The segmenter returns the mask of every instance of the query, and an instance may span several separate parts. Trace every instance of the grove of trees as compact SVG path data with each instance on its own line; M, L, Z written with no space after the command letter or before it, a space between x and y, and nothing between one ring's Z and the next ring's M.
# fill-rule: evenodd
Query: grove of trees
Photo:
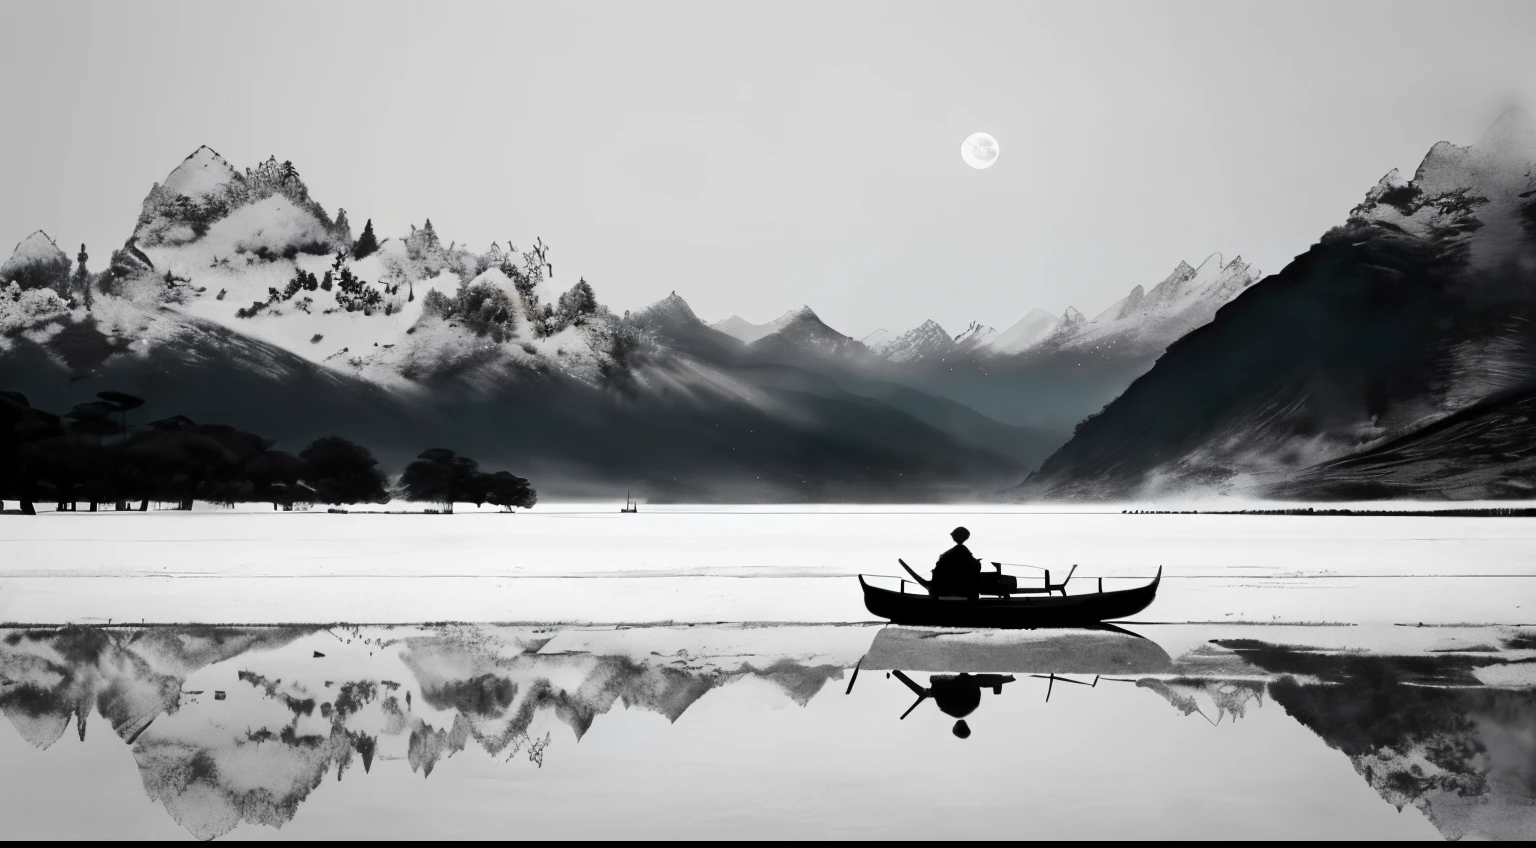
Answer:
M505 471L490 473L480 471L476 461L447 449L435 448L424 452L406 467L400 479L401 488L407 500L442 504L451 513L454 503L492 504L509 511L516 507L531 508L537 501L536 492L527 480Z
M135 426L133 415L146 401L123 393L104 391L61 416L32 407L21 393L0 391L0 501L19 500L22 513L35 514L37 502L55 502L59 511L77 511L83 502L91 512L110 504L118 510L147 510L150 501L191 509L195 500L224 504L270 502L274 509L292 509L295 504L323 503L336 504L383 503L391 499L389 481L368 449L335 435L314 440L296 455L275 448L271 440L223 424L200 424L180 414ZM506 472L482 473L474 461L443 450L431 450L407 467L402 483L407 499L451 505L454 501L529 508L537 501L528 480Z

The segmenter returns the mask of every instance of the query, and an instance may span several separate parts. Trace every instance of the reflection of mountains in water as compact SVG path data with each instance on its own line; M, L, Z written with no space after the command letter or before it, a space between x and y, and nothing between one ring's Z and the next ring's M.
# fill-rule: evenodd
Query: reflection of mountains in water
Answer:
M648 629L627 640L616 634L543 632L506 628L396 629L236 628L190 627L134 629L75 628L8 632L0 642L0 708L28 743L45 750L59 739L74 716L82 741L90 714L98 711L133 751L146 792L194 835L206 839L227 833L243 821L281 827L334 767L338 781L355 761L367 772L376 757L403 758L423 776L472 741L488 754L542 765L554 721L568 726L578 741L614 705L657 713L672 721L712 689L743 678L764 679L801 706L857 659L796 650L792 633L775 634L780 652L763 654L750 631L712 630L702 643L685 630Z
M1224 726L1270 700L1349 759L1355 770L1389 803L1416 806L1446 837L1536 838L1536 643L1529 634L1502 633L1456 651L1406 650L1387 655L1230 639L1213 640L1172 658L1158 643L1121 631L977 632L854 627L648 627L612 630L554 630L529 627L251 628L173 627L0 631L0 708L28 744L48 749L75 723L81 739L94 712L131 746L147 794L197 837L224 835L242 822L282 826L333 769L338 780L356 765L366 773L378 759L400 759L421 775L471 745L517 769L541 767L550 744L582 736L617 704L675 721L706 694L734 681L757 680L803 707L851 668L912 672L944 712L964 716L994 697L1018 698L1027 675L1092 675L1136 684L1114 686L1110 698L1146 689L1185 714ZM886 731L871 726L869 739L850 738L847 745L886 744ZM966 684L964 704L946 689Z
M1349 757L1356 771L1386 800L1399 808L1415 805L1450 840L1464 837L1521 840L1536 839L1536 664L1527 635L1506 638L1503 652L1484 645L1469 653L1377 656L1274 645L1248 640L1223 640L1219 643L1273 676L1268 693L1288 714Z

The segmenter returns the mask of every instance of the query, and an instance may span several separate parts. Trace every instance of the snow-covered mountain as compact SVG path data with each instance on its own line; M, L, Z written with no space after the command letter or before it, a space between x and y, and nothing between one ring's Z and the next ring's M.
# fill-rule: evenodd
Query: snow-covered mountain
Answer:
M149 190L131 235L99 273L82 276L47 234L30 235L0 268L0 389L21 393L37 409L62 411L104 389L146 397L145 415L226 423L257 432L295 450L318 436L337 434L361 441L394 469L429 447L442 446L530 475L547 491L587 495L633 484L653 498L856 499L972 496L1045 455L1039 447L999 452L1013 429L916 391L885 400L844 390L826 375L870 355L864 345L828 327L810 308L793 309L747 345L703 324L676 294L632 315L614 316L585 281L557 289L542 253L495 244L480 252L439 237L430 221L397 238L374 233L371 222L354 238L351 224L314 201L294 165L273 158L241 172L204 146Z
M945 356L955 349L955 341L942 326L932 320L927 321L895 338L887 341L875 352L888 361L895 363L913 362Z
M753 341L752 348L766 353L772 351L784 354L807 354L819 357L844 358L860 358L868 355L869 351L861 342L830 327L807 305L786 314L772 323L773 331Z
M1030 309L1029 314L1021 318L1012 326L998 334L989 337L982 346L988 350L1001 354L1020 353L1040 343L1056 331L1056 326L1061 323L1061 318L1042 309Z
M1210 322L1178 340L1151 369L1077 432L1025 487L1029 493L1058 498L1127 498L1190 490L1331 497L1529 497L1536 480L1516 446L1532 439L1527 392L1536 372L1536 128L1523 112L1503 115L1474 146L1434 145L1409 181L1393 170L1371 189L1345 220L1278 274L1248 286L1246 270L1181 272L1168 281L1177 304L1217 298L1241 290Z
M987 348L996 331L992 328L974 321L961 333L953 337L938 323L930 319L899 336L893 336L885 330L880 330L865 339L863 344L879 358L894 364L913 363L942 358L958 353L963 353Z
M1071 306L1059 317L1036 308L1002 333L987 333L972 346L980 353L1003 356L1031 353L1075 352L1104 358L1156 354L1192 330L1209 322L1218 309L1259 278L1259 271L1239 258L1224 263L1220 254L1212 254L1196 268L1182 261L1168 276L1149 291L1138 285L1127 295L1090 320Z
M62 295L66 295L71 266L70 259L47 233L37 230L17 244L12 253L0 266L0 287L15 281L23 289L51 289Z
M954 340L956 347L961 350L984 349L990 347L990 341L998 335L995 328L974 321L969 324L966 330L957 335Z
M1258 271L1239 257L1225 263L1219 253L1214 253L1194 269L1183 261L1161 282L1148 291L1139 286L1100 314L1067 332L1060 329L1044 343L1081 350L1104 351L1112 345L1124 345L1159 351L1196 328L1209 322L1220 308L1260 277Z

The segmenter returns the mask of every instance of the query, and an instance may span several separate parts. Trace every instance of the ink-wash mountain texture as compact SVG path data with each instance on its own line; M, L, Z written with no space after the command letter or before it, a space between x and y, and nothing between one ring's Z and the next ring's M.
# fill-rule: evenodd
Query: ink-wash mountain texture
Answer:
M734 316L709 326L676 294L631 315L611 313L586 281L553 280L556 259L539 240L523 251L500 242L478 252L438 234L429 220L391 238L315 201L294 164L273 159L242 171L202 146L151 189L124 245L92 263L89 253L38 231L24 239L0 270L0 385L39 409L64 410L102 390L129 392L150 402L144 411L233 424L293 447L338 432L371 448L385 466L398 467L427 447L442 446L531 475L547 493L612 495L616 487L635 488L658 500L938 500L988 497L1016 483L1066 440L1074 424L1115 397L1175 339L1204 322L1257 276L1246 264L1212 256L1195 269L1183 263L1161 285L1141 288L1090 321L1071 308L1058 319L1032 313L1016 322L985 317L954 336L933 321L884 340L856 340L828 326L806 305L762 326Z
M1450 838L1530 839L1533 833L1531 634L1510 627L1422 631L1384 647L1347 628L1309 628L1306 646L1274 641L1304 633L1266 627L1263 641L1206 624L1158 628L1160 643L1125 631L981 632L822 625L587 628L478 626L181 626L0 628L0 738L20 765L73 758L78 796L147 795L155 815L114 821L122 833L153 834L163 815L196 839L231 834L281 836L275 829L312 827L349 810L345 786L361 783L373 809L453 797L456 824L517 812L522 822L565 815L564 833L585 835L569 809L616 791L636 799L623 826L642 832L667 827L687 805L715 807L746 789L770 798L779 778L770 757L814 760L833 744L846 754L833 769L788 765L805 794L745 813L783 820L785 807L818 818L834 803L910 827L933 826L920 805L884 805L916 749L948 766L973 803L992 804L1036 774L1027 772L1002 785L976 761L999 765L1031 736L1061 763L1047 777L1063 811L1077 814L1087 786L1105 787L1169 831L1211 827L1198 814L1201 792L1174 817L1167 806L1237 754L1249 753L1252 773L1272 775L1263 786L1288 801L1228 815L1227 828L1276 827L1266 810L1313 809L1309 791L1335 792L1363 834L1397 831ZM949 731L924 721L939 710L896 718L906 703L891 670L930 680L930 674L1009 672L969 715L992 747L929 744ZM1101 761L1051 750L1019 712L1039 713L1069 746L1091 736L1124 739L1128 720L1163 757L1127 758L1105 776ZM729 769L739 780L684 784L675 759L694 769ZM1153 772L1177 754L1196 776L1157 781ZM354 836L391 827L371 818L348 823ZM467 784L493 783L495 803L480 803ZM544 766L579 776L584 793L575 793ZM1327 816L1290 817L1338 829ZM908 808L928 822L898 820ZM644 759L653 745L670 757Z
M1334 230L1280 272L1244 289L1209 322L1175 342L1150 371L1077 431L1019 490L1026 498L1108 499L1216 492L1299 499L1414 497L1462 499L1529 497L1536 484L1531 458L1533 385L1536 365L1536 131L1528 115L1513 110L1500 118L1474 146L1436 144L1410 179L1392 170Z

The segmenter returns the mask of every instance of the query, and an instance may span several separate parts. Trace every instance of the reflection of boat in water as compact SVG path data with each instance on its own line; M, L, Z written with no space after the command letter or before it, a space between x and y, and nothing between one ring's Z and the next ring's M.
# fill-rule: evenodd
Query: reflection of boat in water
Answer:
M1087 629L1067 629L1042 632L975 631L949 631L894 627L881 628L860 664L861 669L939 672L1116 675L1168 673L1174 665L1170 656L1155 642L1114 626L1102 625Z
M892 674L916 694L919 698L900 716L903 720L925 701L931 698L941 711L957 719L952 731L958 738L970 737L970 729L964 718L972 713L980 705L982 689L988 688L998 695L1002 694L1002 686L1015 681L1014 675L983 674L975 675L968 673L931 675L929 687L923 687L899 670L892 670Z
M1160 567L1157 576L1147 585L1131 589L1105 592L1100 583L1100 592L1065 595L1065 583L1032 590L1002 589L1008 593L971 599L905 591L907 580L902 580L899 591L871 586L862 574L859 579L868 612L902 625L949 627L976 627L1014 629L1076 627L1129 617L1147 608L1155 599L1161 576ZM926 591L930 584L908 568L908 572Z
M1047 701L1056 681L1096 686L1101 675L1156 674L1169 672L1174 662L1157 643L1115 626L1099 625L1093 628L1033 633L998 631L946 631L888 627L879 631L846 690L851 692L859 670L885 670L919 697L901 716L902 720L929 699L943 712L957 719L952 731L959 738L968 738L971 730L964 719L978 708L985 688L1000 696L1004 685L1015 682L1017 673L1047 680ZM905 672L931 672L927 687L920 684ZM1072 680L1068 674L1094 675L1092 682Z

